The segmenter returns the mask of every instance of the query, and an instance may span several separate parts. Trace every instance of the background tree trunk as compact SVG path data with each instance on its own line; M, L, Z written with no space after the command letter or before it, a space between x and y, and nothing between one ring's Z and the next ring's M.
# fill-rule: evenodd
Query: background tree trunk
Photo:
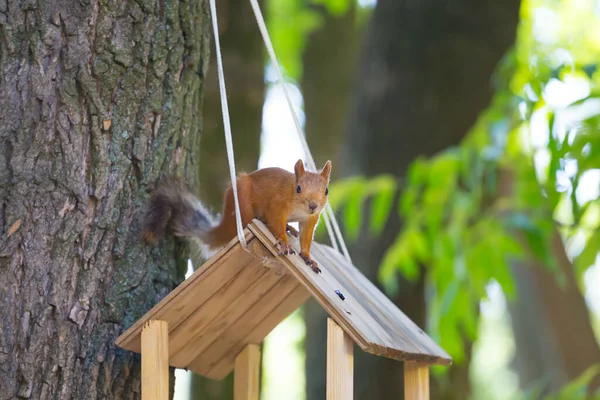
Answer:
M353 3L347 14L341 17L331 17L323 6L312 5L324 18L324 25L309 36L303 57L303 72L301 84L306 118L305 127L306 136L317 166L322 166L328 158L333 162L332 179L340 176L339 154L338 150L344 133L354 82L359 39L362 35L356 22L356 8ZM306 351L305 371L306 375L306 400L325 398L326 364L326 320L327 314L313 298L304 305L304 314L307 330L305 343ZM328 238L320 236L319 241L328 244Z
M512 268L517 284L518 295L516 301L508 303L515 340L516 348L514 363L519 376L521 388L526 389L542 383L545 394L557 390L578 377L588 368L598 363L600 359L600 348L592 326L588 307L577 285L574 273L574 268L566 253L564 244L558 232L554 233L551 246L559 268L566 278L564 287L559 286L555 274L538 261L525 266L520 262L513 263ZM501 196L511 196L513 189L513 175L504 171L501 175ZM600 386L600 376L591 381L593 391Z
M209 23L206 2L165 0L160 2L40 1L23 2L0 0L0 282L0 398L65 399L106 398L140 398L139 363L137 355L115 348L114 339L183 279L185 259L181 246L170 240L152 248L144 245L139 238L140 217L150 190L161 173L178 173L193 182L196 174L202 85L208 54Z
M260 150L260 138L262 127L262 113L265 95L264 70L265 66L264 45L248 0L220 0L218 5L219 29L225 79L228 92L228 104L230 113L232 134L235 148L236 170L250 172L257 168ZM221 212L223 194L230 180L226 151L216 64L216 58L211 58L204 90L203 129L199 174L201 199L217 212ZM214 49L213 42L210 49Z
M304 108L306 117L305 130L317 166L321 166L329 159L336 167L339 155L338 150L346 128L346 119L351 101L351 95L355 82L359 40L363 33L356 21L356 7L353 1L347 13L340 17L332 17L322 5L310 5L314 11L320 13L324 21L322 27L309 35L303 57L303 73L301 83L301 89L304 101ZM340 169L333 168L332 173L334 178L340 175Z
M342 150L343 173L371 176L382 173L392 173L402 179L410 163L418 156L431 156L443 149L458 144L490 101L492 93L491 77L498 62L514 42L520 7L519 0L499 2L489 0L476 3L462 0L451 4L437 0L414 2L392 0L378 0L364 44L355 103L350 115L346 145ZM403 364L357 352L355 360L355 394L356 398L391 399L403 392ZM390 245L401 227L399 216L394 215L379 238L363 236L351 248L354 264L360 267L367 277L377 283L377 268L384 252ZM402 280L399 284L399 295L392 300L419 326L426 328L425 284L423 279L412 285ZM457 399L469 398L468 370L466 365L454 365L449 373L453 388L450 392L439 386L432 387L432 398Z
M250 4L247 0L220 0L217 4L224 73L227 90L233 140L235 149L236 171L254 171L258 165L265 88L264 79L264 46ZM216 213L221 213L224 192L230 180L224 135L216 61L214 56L210 61L204 92L202 145L200 149L199 178L200 182L199 191L200 197L205 204ZM204 400L233 399L233 373L221 382L207 379L193 373L191 383L191 398L200 398ZM194 268L200 267L204 260L194 258ZM214 40L210 49L214 49Z

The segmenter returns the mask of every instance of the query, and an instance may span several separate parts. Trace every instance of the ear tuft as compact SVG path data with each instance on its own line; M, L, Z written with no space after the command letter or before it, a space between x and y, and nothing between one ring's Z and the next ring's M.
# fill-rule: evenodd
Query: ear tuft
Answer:
M330 175L332 166L331 163L332 162L328 160L325 164L320 174L321 174L321 176L328 180L329 180Z
M302 159L299 159L296 163L294 167L295 174L297 179L301 178L305 173L306 172L304 166Z

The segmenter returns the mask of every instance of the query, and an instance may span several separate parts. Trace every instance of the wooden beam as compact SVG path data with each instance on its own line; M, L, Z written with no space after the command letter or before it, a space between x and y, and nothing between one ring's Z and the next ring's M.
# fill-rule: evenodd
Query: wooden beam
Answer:
M404 362L405 400L429 400L429 368L427 364L415 362Z
M261 358L260 346L253 344L249 344L244 349L235 359L234 380L234 400L258 400L259 396L260 356Z
M149 320L144 326L141 333L142 382L142 400L168 400L169 396L169 361L168 338L168 324L166 321L154 320Z
M326 396L327 400L352 400L353 396L353 341L333 319L328 318L327 323L327 373Z

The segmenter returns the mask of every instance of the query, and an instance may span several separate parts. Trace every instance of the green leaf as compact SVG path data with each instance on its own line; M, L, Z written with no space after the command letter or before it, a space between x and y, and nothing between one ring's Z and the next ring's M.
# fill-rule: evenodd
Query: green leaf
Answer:
M458 293L456 301L456 310L458 310L458 320L464 328L464 332L470 341L474 341L476 338L478 330L478 319L475 311L477 308L476 302L471 297L467 288L463 287Z
M396 191L396 181L391 175L384 175L376 178L369 182L369 192L374 194L374 196L371 207L370 230L371 234L376 235L380 233L388 219L391 212Z
M348 199L343 211L345 226L345 232L347 237L351 240L356 240L360 230L363 205L363 201L366 194L366 186L363 184L354 185L353 189L348 194Z
M493 264L494 277L502 289L508 299L514 299L516 292L515 285L515 281L509 266L506 259L503 254L498 252L496 255L494 265Z
M347 13L350 8L351 2L350 0L313 0L313 3L317 4L321 4L325 6L327 10L331 15L336 17L340 17Z
M286 0L284 1L275 1L267 2L267 17L268 29L271 35L272 41L280 63L288 76L296 80L300 79L302 75L302 54L304 51L308 34L320 27L324 23L324 18L321 14L310 8L302 0Z
M484 268L484 264L481 263L482 255L487 252L487 246L481 243L467 246L465 256L469 279L472 289L477 295L480 298L486 298L486 286L489 280L489 272L487 268Z
M460 287L459 282L453 279L448 285L442 295L440 299L440 307L439 309L440 317L446 317L453 306L457 297Z
M419 266L411 256L407 255L399 260L399 269L406 279L411 282L416 282L420 275L420 271Z
M398 290L397 277L398 267L397 269L398 260L402 258L402 244L400 240L396 239L394 243L385 253L379 268L378 277L386 292L391 296L396 295Z
M557 263L552 253L549 241L549 237L536 227L536 229L526 230L523 232L529 246L537 258L548 268L556 272L558 269Z
M430 163L421 156L414 161L410 165L407 176L408 176L408 181L410 186L419 186L423 184L427 181L429 173L430 167Z
M404 190L401 196L399 204L398 214L406 218L410 217L414 210L417 205L418 195L418 191L414 186L410 186Z
M453 359L453 364L460 365L465 361L465 356L463 346L463 339L454 321L447 318L442 320L440 327L440 331L441 347L448 352L448 353Z
M419 277L420 271L419 266L410 251L404 235L400 235L388 250L384 254L379 270L379 278L388 293L392 293L393 290L397 289L397 279L396 272L401 272L407 280L414 281Z
M589 64L587 65L586 65L581 68L585 73L588 77L588 78L592 78L594 74L598 69L598 65L596 64Z
M356 177L352 177L330 183L329 188L328 202L329 202L334 210L338 210L346 203L348 199L357 188L365 185L365 179L359 176L354 176Z
M523 396L524 400L538 400L542 398L542 394L546 388L549 380L546 376L545 378L540 379L529 387L524 390Z
M576 379L569 383L561 389L555 398L558 400L585 400L589 398L588 393L590 383L600 372L600 364L596 364L587 369Z
M429 244L426 237L423 232L417 229L410 229L407 233L406 238L407 242L410 247L411 252L417 260L423 263L427 263L431 257L431 252Z
M516 228L523 233L529 247L532 251L535 257L539 259L544 265L554 272L558 272L558 265L552 251L552 225L548 225L536 223L527 215L521 212L514 212L506 217L505 222L509 228ZM513 245L512 248L517 249L518 245Z
M460 152L451 150L446 150L446 151L433 159L429 170L428 183L431 188L448 190L454 186L458 175L460 163Z
M581 278L585 272L591 266L595 263L597 257L600 250L600 231L596 230L588 239L584 248L578 256L574 260L574 264L576 268L576 275Z

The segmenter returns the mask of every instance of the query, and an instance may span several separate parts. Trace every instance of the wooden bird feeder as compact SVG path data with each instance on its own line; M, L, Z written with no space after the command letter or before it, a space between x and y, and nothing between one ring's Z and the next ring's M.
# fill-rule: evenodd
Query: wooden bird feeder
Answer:
M168 366L188 369L208 378L221 380L234 370L234 395L236 400L258 399L260 356L259 345L272 330L312 295L329 314L327 337L327 400L351 400L353 396L353 342L365 352L405 362L405 399L429 399L429 364L448 365L452 359L349 262L332 248L316 243L312 244L311 255L319 263L322 273L317 275L296 255L277 257L274 245L276 240L265 225L255 219L244 231L250 252L244 251L236 237L118 338L115 344L142 355L142 399L168 399ZM296 239L291 242L298 248Z

